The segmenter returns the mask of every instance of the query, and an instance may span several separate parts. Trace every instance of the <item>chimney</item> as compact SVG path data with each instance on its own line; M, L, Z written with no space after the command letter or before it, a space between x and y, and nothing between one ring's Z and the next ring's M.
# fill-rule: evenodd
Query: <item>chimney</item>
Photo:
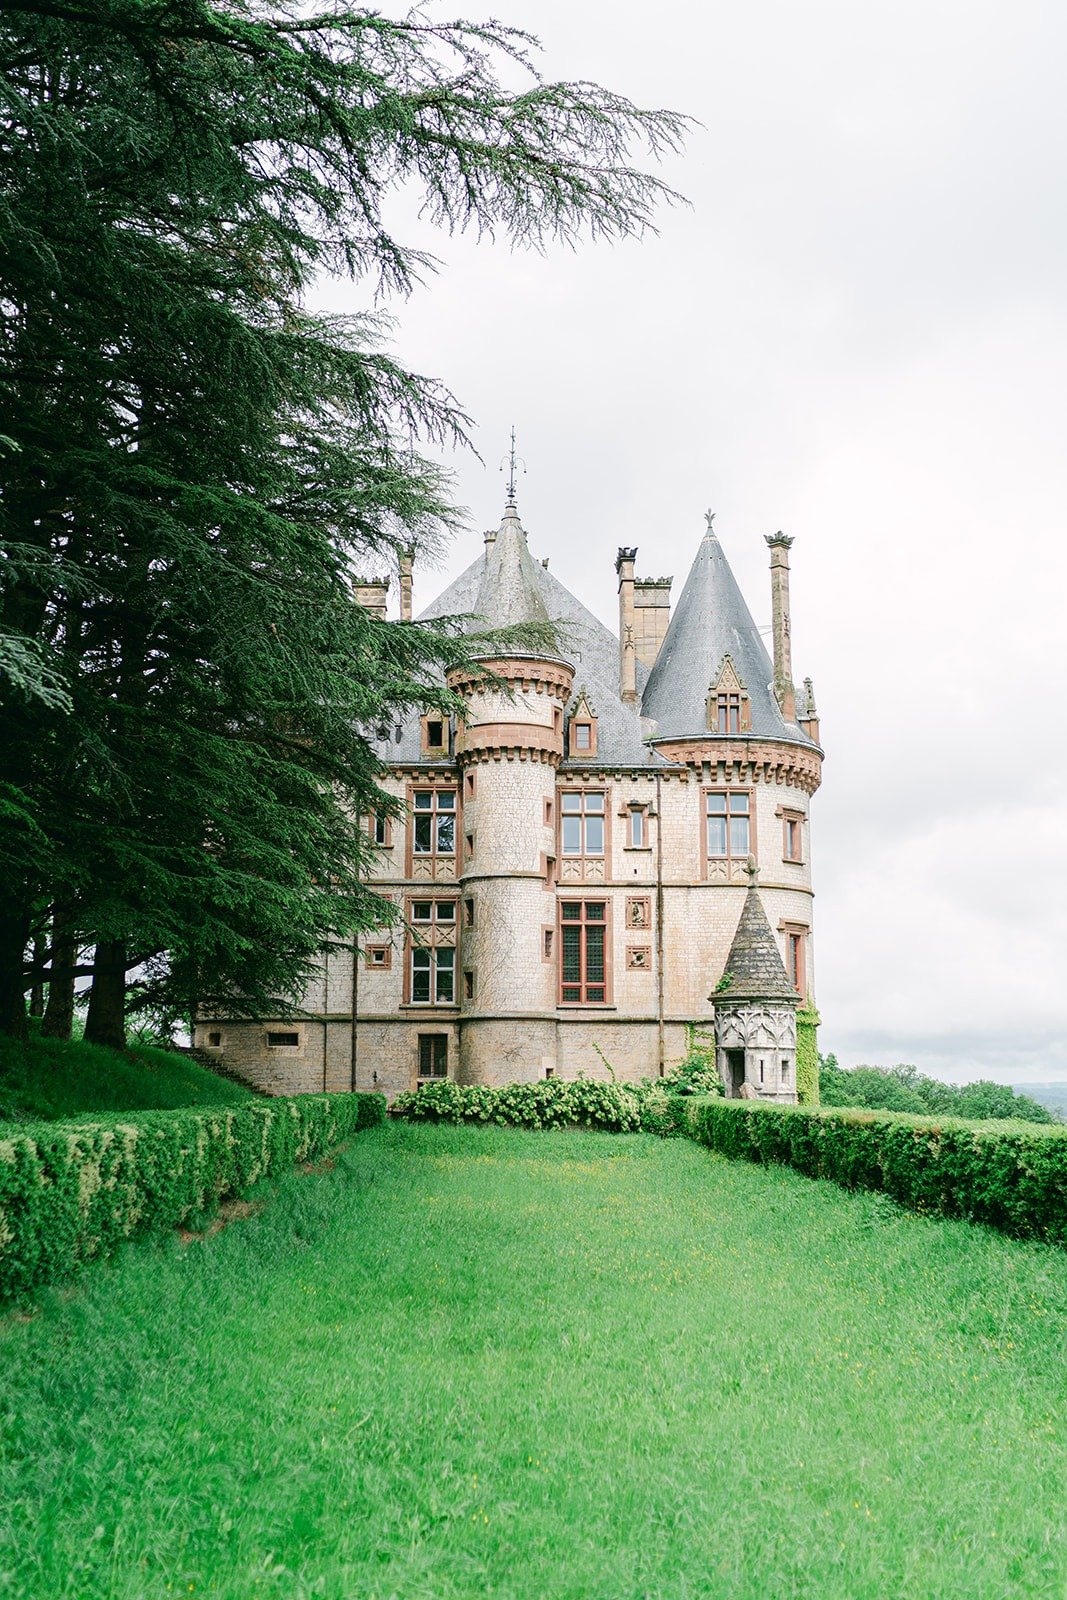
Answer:
M412 581L413 551L410 547L399 556L400 610L400 621L412 621L412 604L413 592Z
M786 722L794 723L796 719L795 690L792 678L789 591L789 551L794 539L779 532L765 538L770 550L774 672L774 688L779 707Z
M649 669L654 665L667 630L670 616L670 596L672 577L653 579L635 580L634 597L636 653L639 660Z
M354 585L354 596L357 602L378 620L385 620L389 578L375 578L356 578Z
M619 612L620 676L620 695L624 704L637 706L636 678L636 650L634 600L634 566L637 549L621 547L618 551L616 569L618 576Z

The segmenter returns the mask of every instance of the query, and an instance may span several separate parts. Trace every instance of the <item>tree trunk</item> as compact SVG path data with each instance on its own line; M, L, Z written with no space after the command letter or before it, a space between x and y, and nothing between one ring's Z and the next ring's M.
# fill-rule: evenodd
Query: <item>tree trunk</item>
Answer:
M125 1049L126 946L122 939L97 943L94 955L94 970L84 1037L87 1042L117 1049Z
M41 1027L41 1036L69 1040L71 1036L74 1010L75 986L74 971L76 952L74 944L65 932L67 920L65 914L57 909L54 914L48 998Z
M35 976L31 984L29 992L29 1017L34 1018L42 1018L45 1007L43 979ZM43 963L44 951L44 942L39 936L33 939L32 954L35 969Z
M29 916L17 911L0 912L0 1032L24 1041L28 1036L25 996L24 961L30 923Z

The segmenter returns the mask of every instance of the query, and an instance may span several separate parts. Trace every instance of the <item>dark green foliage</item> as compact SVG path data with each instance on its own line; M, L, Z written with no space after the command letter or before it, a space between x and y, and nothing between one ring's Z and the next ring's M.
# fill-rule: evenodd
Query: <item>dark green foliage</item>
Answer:
M817 1031L821 1018L812 1000L801 1007L796 1015L797 1039L796 1062L796 1082L798 1102L802 1105L819 1106L821 1097L820 1090L819 1056L817 1046Z
M470 1122L535 1128L590 1127L618 1133L640 1130L642 1093L634 1086L585 1080L550 1079L526 1084L512 1084L497 1088L482 1086L463 1086L450 1081L424 1086L416 1091L398 1095L391 1105L391 1114L406 1120L457 1123Z
M0 1034L0 1121L46 1121L111 1112L238 1104L252 1098L252 1091L223 1078L174 1051L142 1046L119 1052L77 1041L37 1038L19 1042Z
M384 1101L380 1096L344 1094L248 1101L239 1106L209 1110L188 1109L115 1115L80 1124L0 1125L0 1301L21 1295L39 1285L65 1280L88 1260L104 1258L135 1234L164 1231L211 1210L222 1196L242 1194L255 1183L300 1161L317 1157L360 1129L384 1120Z
M1044 1124L1056 1123L1055 1114L1028 1096L1016 1092L1009 1086L985 1080L962 1086L946 1083L919 1073L913 1065L901 1065L885 1068L864 1065L842 1070L833 1054L819 1058L818 1074L822 1104L837 1107L857 1107L921 1115L930 1112L974 1120L1016 1120Z
M825 1178L851 1189L877 1190L904 1207L984 1223L1016 1236L1067 1246L1067 1127L1039 1130L1027 1124L983 1125L950 1118L917 1117L859 1111L812 1111L747 1102L710 1101L700 1106L693 1118L694 1137L730 1158L790 1166L810 1177Z
M49 929L59 923L95 979L88 1031L96 1043L122 1043L129 973L134 1007L162 1018L187 1013L192 1001L269 1012L300 991L320 949L390 915L362 883L371 848L359 816L380 804L368 732L420 704L452 709L442 671L479 647L448 622L387 627L352 602L354 577L394 569L401 550L431 553L458 524L442 473L423 452L463 439L466 420L446 391L383 353L388 322L364 310L379 289L408 291L432 263L391 236L382 216L389 191L406 184L442 226L501 227L517 240L640 232L664 189L626 159L634 136L656 148L676 144L682 123L594 86L543 83L529 61L533 40L500 24L395 20L345 6L313 18L305 8L247 0L21 0L0 8L0 667L7 679L0 715L0 1030L24 1032L24 990L52 976ZM332 270L361 281L352 317L315 316L305 302L316 275ZM35 936L42 956L25 965Z

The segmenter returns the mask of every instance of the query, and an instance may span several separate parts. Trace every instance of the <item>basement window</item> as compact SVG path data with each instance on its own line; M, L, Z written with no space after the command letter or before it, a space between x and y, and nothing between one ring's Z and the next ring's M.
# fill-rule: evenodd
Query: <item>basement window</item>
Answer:
M267 1047L272 1048L294 1048L299 1046L299 1036L298 1032L278 1031L268 1031L266 1037Z
M443 1034L418 1034L418 1078L420 1082L446 1079L448 1072L448 1037Z

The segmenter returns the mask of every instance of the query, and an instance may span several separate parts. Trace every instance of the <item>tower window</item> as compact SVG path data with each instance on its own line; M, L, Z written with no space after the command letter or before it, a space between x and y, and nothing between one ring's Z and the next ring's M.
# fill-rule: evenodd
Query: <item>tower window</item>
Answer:
M799 812L784 810L782 814L783 832L783 861L799 863L803 861L803 815Z
M741 697L739 693L725 692L717 695L717 731L721 733L735 734L741 732Z
M708 858L739 860L747 858L751 849L751 794L747 791L709 791L706 796L706 845Z

